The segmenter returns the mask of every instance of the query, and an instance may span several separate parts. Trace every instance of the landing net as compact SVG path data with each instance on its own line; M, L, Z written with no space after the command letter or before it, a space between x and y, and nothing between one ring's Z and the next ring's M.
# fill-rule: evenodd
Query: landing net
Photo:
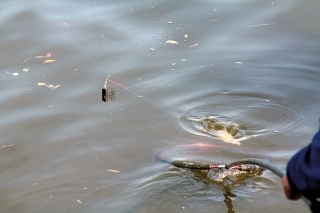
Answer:
M226 177L231 178L244 178L250 176L262 175L263 168L259 166L247 164L241 165L232 166L230 167L226 164L237 159L248 158L248 157L257 158L265 160L271 161L270 157L262 153L255 150L245 150L240 148L236 148L206 144L198 143L199 144L182 145L168 148L157 153L156 157L159 161L179 168L188 169L195 172L204 171L206 172L207 177L215 181L223 181ZM211 159L214 159L218 162L214 163L207 163L214 160Z

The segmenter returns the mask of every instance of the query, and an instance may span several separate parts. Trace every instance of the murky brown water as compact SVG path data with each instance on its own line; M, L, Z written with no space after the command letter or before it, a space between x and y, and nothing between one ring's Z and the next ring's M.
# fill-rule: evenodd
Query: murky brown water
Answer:
M313 1L140 1L42 1L33 0L29 1L1 1L0 34L1 38L0 49L1 126L0 139L0 212L169 212L309 212L302 201L294 202L286 200L283 194L280 179L269 171L254 176L222 182L213 181L202 174L160 163L154 158L160 150L169 158L178 158L176 147L200 143L212 147L199 154L187 153L183 157L210 163L225 163L245 157L256 157L271 158L278 167L285 168L287 160L299 149L308 143L318 127L320 92L320 48L319 35L320 3ZM106 75L123 87L108 82L108 86L115 88L117 100L107 103L101 101L101 91ZM242 145L231 143L230 135ZM214 150L211 145L230 148Z

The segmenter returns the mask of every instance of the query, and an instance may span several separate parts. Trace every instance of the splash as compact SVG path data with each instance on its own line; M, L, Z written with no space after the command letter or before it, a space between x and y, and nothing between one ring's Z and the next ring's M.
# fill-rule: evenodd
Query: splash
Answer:
M262 168L257 168L257 169L249 171L242 171L235 169L222 169L212 170L208 171L207 178L208 178L213 181L218 182L224 183L224 185L235 184L236 184L244 180L244 179L252 177L261 175L263 170Z
M235 144L240 146L241 145L240 141L236 139L227 131L226 126L224 126L223 130L218 130L217 133L217 137L223 141L227 143L230 143Z
M226 143L229 143L241 146L241 141L249 139L252 136L245 136L244 132L239 125L235 124L230 121L226 121L228 117L221 117L220 115L220 120L218 117L212 116L208 116L203 118L197 119L192 119L192 120L198 127L199 131L210 135L221 140Z
M300 124L304 117L291 105L282 100L277 100L276 97L269 97L264 94L244 93L239 92L231 94L233 93L214 94L209 96L204 96L200 101L197 97L195 100L188 100L188 103L180 108L179 111L182 114L179 117L178 123L182 129L192 134L213 138L231 144L239 145L244 141L251 138L264 135L275 134L286 131L295 127Z

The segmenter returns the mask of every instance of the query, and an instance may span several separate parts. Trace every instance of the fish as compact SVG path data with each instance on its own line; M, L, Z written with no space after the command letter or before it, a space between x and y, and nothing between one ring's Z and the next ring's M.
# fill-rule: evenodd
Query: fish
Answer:
M223 129L224 130L217 130L216 133L216 137L217 137L223 141L227 143L229 143L233 144L238 145L240 146L241 144L239 139L235 139L227 130L225 125Z

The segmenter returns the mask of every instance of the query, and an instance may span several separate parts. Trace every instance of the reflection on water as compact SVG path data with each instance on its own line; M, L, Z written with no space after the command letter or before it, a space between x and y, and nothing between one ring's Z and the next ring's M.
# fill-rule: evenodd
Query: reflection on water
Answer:
M214 145L212 144L199 143L195 144L190 144L180 145L173 147L169 147L157 153L157 159L162 162L184 161L185 160L197 162L201 163L220 164L226 164L231 162L235 160L246 158L255 158L262 159L270 161L271 159L269 155L264 151L251 148L246 148L248 149L238 147L220 146Z
M228 213L235 213L234 209L233 211L232 198L234 198L237 196L229 190L231 189L227 187L225 187L225 192L223 194L225 198L224 201L226 204L228 209Z

